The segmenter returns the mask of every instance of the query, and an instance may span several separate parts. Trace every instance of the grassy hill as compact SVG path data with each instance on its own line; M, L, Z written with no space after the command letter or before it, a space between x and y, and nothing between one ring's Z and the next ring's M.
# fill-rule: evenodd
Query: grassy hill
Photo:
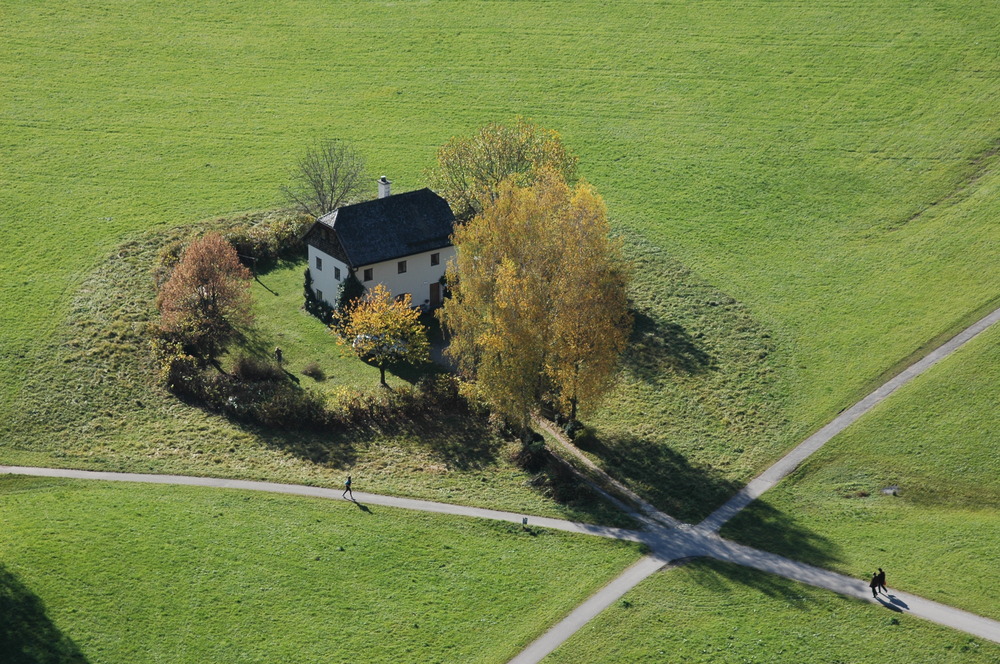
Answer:
M641 235L701 281L741 304L774 343L770 358L779 386L751 394L750 402L772 401L780 431L762 451L737 453L731 413L707 414L736 461L725 477L739 482L932 338L955 328L996 299L1000 266L988 257L996 246L996 93L995 47L1000 12L992 3L945 3L917 8L908 3L656 4L641 2L491 3L435 2L388 5L342 2L334 13L326 3L225 3L191 9L168 3L51 3L11 6L0 30L4 188L0 188L2 403L3 414L22 410L35 396L21 393L25 378L50 352L54 336L85 276L128 234L230 211L273 205L288 166L314 136L355 139L368 155L373 172L391 174L399 191L420 186L436 145L488 120L521 113L560 131L581 157L582 171L605 194L621 232ZM714 466L719 453L699 454L698 443L668 434L681 406L670 404L646 422L664 434L646 442ZM659 276L641 273L637 284L648 293L665 287ZM638 420L596 418L610 430L628 431Z

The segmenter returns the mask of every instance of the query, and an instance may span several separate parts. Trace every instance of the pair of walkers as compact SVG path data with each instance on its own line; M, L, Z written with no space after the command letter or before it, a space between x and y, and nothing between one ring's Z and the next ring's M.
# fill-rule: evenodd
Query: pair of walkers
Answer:
M873 598L877 598L880 589L884 594L888 595L885 583L885 572L879 567L877 573L873 573L872 578L869 584L873 594Z

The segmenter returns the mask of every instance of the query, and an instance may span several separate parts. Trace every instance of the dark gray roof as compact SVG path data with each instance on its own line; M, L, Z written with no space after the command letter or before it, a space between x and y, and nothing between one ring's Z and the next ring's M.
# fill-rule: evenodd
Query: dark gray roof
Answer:
M447 202L428 188L342 207L322 217L307 235L307 242L339 258L347 258L346 263L354 268L449 246L455 222L454 216ZM319 224L334 229L335 235L324 242L316 231Z

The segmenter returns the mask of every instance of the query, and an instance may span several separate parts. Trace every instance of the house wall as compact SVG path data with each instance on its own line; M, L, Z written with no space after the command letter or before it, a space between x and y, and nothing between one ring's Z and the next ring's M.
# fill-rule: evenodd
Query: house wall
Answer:
M349 270L346 264L311 245L308 245L308 266L313 280L312 287L317 294L321 293L321 299L331 306L336 306L341 282L348 276ZM340 280L335 279L335 267L340 269ZM321 268L317 268L316 258L321 258Z
M410 293L413 306L422 306L430 299L430 284L438 282L445 272L448 263L455 255L455 247L449 246L408 256L401 259L383 262L359 267L356 273L357 277L367 289L373 288L380 283L386 286L393 296ZM399 275L397 265L400 260L407 260L407 272ZM430 258L433 253L440 253L440 263L432 267ZM364 281L364 273L367 268L373 269L373 280Z

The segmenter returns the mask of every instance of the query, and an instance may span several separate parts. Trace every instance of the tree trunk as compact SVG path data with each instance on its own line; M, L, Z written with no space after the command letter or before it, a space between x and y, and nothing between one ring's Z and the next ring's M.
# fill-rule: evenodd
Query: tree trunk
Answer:
M380 384L384 387L389 387L385 379L385 369L384 365L379 365L380 373Z

